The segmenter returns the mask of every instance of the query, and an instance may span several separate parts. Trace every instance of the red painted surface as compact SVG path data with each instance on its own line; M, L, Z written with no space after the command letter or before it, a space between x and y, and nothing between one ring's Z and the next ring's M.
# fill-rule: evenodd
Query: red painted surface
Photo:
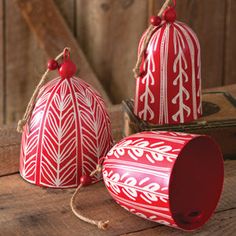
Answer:
M223 161L221 151L215 142L209 136L204 136L172 132L160 131L158 132L142 132L123 139L110 150L105 159L103 169L103 176L105 184L109 192L116 202L132 213L149 220L174 227L186 230L193 230L198 228L204 224L210 217L214 211L218 202L222 190L223 180Z
M49 82L41 89L31 117L23 132L20 159L20 173L23 178L31 183L42 186L57 188L65 188L79 186L81 175L89 175L95 169L100 159L108 152L112 145L110 120L106 110L104 102L100 95L89 85L79 78L73 77L62 79L59 77ZM92 182L97 181L100 177L94 175Z
M156 27L147 46L140 69L140 76L136 81L136 88L134 112L139 118L154 124L176 124L189 122L200 117L202 113L201 98L201 69L200 46L196 35L188 26L175 20L176 15L173 7L169 7L163 14L164 19L160 25ZM139 46L139 53L142 47L146 33L144 33Z

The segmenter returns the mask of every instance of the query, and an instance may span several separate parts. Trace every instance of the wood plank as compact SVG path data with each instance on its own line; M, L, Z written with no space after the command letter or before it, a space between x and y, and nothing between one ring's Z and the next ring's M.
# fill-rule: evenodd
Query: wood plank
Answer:
M30 39L28 43L28 62L27 60L28 73L31 75L28 75L26 86L27 84L27 97L30 98L33 92L33 91L46 68L47 61L49 56L47 55L45 51L41 49L36 37L34 34L30 34ZM75 1L73 0L54 0L54 1L65 21L67 25L70 29L73 34L74 34L75 30L74 29L75 24L74 20L75 16ZM55 72L50 73L50 78L57 77L59 73ZM24 107L25 108L27 104L29 99L28 98ZM37 51L37 56L33 53ZM23 23L26 24L25 20ZM26 30L29 31L29 29Z
M201 45L202 63L202 83L204 88L209 88L217 86L223 85L223 74L224 66L223 62L224 52L224 45L225 23L225 8L226 6L225 1L217 0L210 0L206 1L198 0L193 1L184 0L178 1L177 10L180 20L185 22L191 26L198 36ZM214 30L216 25L217 25L217 30Z
M16 132L16 128L14 127L10 128L8 127L3 127L1 128L0 129L0 163L1 161L0 170L0 176L10 174L17 172L19 167L19 163L18 158L19 160L20 144L20 134Z
M138 42L147 25L148 6L147 1L137 0L129 0L115 1L105 0L101 1L93 0L87 1L77 0L77 22L77 38L80 44L83 49L96 73L115 103L120 103L124 98L133 97L134 93L135 82L132 70L136 62Z
M205 226L197 231L191 232L191 235L198 236L212 235L217 236L230 236L234 235L235 231L235 227L236 209L233 209L221 212L220 212L214 215L210 222ZM142 230L132 233L127 233L120 236L122 236L126 235L127 236L147 236L145 235L152 236L160 235L163 236L186 236L190 235L190 233L179 230L173 229L172 228L156 226L155 228Z
M236 98L236 84L232 84L234 85L228 85L219 87L204 89L203 92L219 91L220 92L228 92L233 96Z
M46 68L46 64L49 57L44 50L41 49L36 37L37 36L33 34L31 35L30 36L28 54L28 59L27 63L28 67L28 71L30 72L30 79L27 80L27 97L30 98L32 94L33 90L36 86L40 78L44 72ZM75 31L74 26L75 28L75 1L73 0L54 0L55 3L66 23L73 35L74 35ZM50 73L50 78L57 77L59 73L55 72ZM35 52L36 50L37 51L37 55L36 57L34 53L31 52ZM28 103L28 100L25 102ZM24 20L24 24L26 23ZM25 104L24 109L26 106Z
M6 9L5 13L6 17L6 54L5 52L6 59L6 63L5 67L6 71L6 97L5 95L6 103L6 124L8 125L16 123L22 116L28 102L41 76L44 72L46 68L46 64L48 56L39 46L34 35L30 33L29 29L18 8L14 3L14 1L6 1ZM63 7L61 6L66 4L61 0L58 6ZM51 78L55 75L52 73ZM3 92L0 95L3 96Z
M76 17L75 13L75 9L76 3L75 5L75 0L54 0L54 1L56 5L60 11L66 22L70 29L74 36L75 32L75 17Z
M164 235L175 234L183 234L183 232L159 225L153 222L147 221L131 214L118 206L107 192L102 182L85 188L80 193L76 200L78 205L83 211L88 216L99 219L110 219L110 225L107 231L99 231L96 227L80 221L74 216L69 207L70 198L74 190L73 189L61 190L42 188L32 185L23 181L19 175L12 175L1 177L0 186L0 221L1 235L72 235L84 235L88 236L93 235L120 235L133 232L141 231L145 232L137 235L153 235L151 227L158 236L161 231ZM216 235L216 230L224 229L225 235L230 235L232 232L233 221L235 216L235 211L228 211L236 207L236 202L235 198L236 190L236 161L225 161L225 181L224 192L217 212L214 216L200 231L196 231L196 235Z
M201 45L202 63L202 83L204 88L209 88L223 85L224 67L224 59L225 19L226 1L218 0L210 0L206 1L198 0L191 1L187 0L177 1L177 19L184 22L188 25L195 31L198 36ZM154 2L153 6L154 8L153 12L157 12L157 11L163 3L163 0L153 0ZM232 38L232 42L234 45L234 38Z
M79 72L79 76L83 79L89 83L96 89L97 89L104 98L108 104L110 104L110 100L103 88L103 87L96 77L87 60L84 54L74 38L72 33L67 26L65 21L61 15L53 0L42 1L38 0L15 0L23 16L31 30L34 33L39 44L45 52L48 57L54 57L66 46L70 47L72 51L72 58L77 65L78 63Z
M20 144L20 134L16 132L16 127L11 127L8 126L0 128L0 164L1 162L0 169L0 176L12 174L18 172L19 166ZM122 126L122 118L121 105L116 105L109 108L110 115L111 119L112 127L113 138L115 142L121 139L122 135L121 136L122 130L121 132Z
M0 125L3 125L4 119L4 96L5 92L4 86L5 82L3 81L5 80L4 73L4 36L5 38L4 29L4 5L3 0L0 0Z
M24 22L17 7L15 6L14 1L5 1L6 31L5 53L6 61L6 98L6 117L7 125L18 121L21 117L23 113L28 99L27 94L27 81L30 76L27 63L28 59L28 48L31 37L28 30L27 26Z
M8 125L16 123L22 116L35 87L45 69L46 56L44 55L42 50L39 50L39 46L35 40L33 35L29 32L28 28L17 7L14 3L14 1L5 1L6 34L5 47L5 56L6 60L5 67L6 72L5 75L5 97L4 95L5 102L6 124Z
M48 58L46 54L43 50L41 50L40 46L36 40L35 35L31 34L23 18L22 17L22 22L26 27L27 32L29 35L29 37L27 41L27 48L23 49L27 51L27 60L26 64L27 72L26 76L24 79L25 89L24 94L25 92L25 98L24 102L20 106L24 113L30 99L33 93L33 92L46 68ZM53 78L57 76L52 73L51 73L49 78ZM20 96L22 96L23 91L20 91ZM13 122L10 124L14 124L17 122ZM14 5L15 9L16 8L18 7ZM23 112L21 116L22 118L23 114ZM37 52L37 54L34 53Z
M227 84L231 84L236 82L236 75L235 64L236 46L235 42L236 36L236 30L235 32L236 26L236 14L235 16L236 8L236 1L234 0L227 0L227 5L226 32L226 38L225 47L226 45L225 54L225 66L224 83Z
M112 134L114 142L115 143L122 139L122 124L123 126L122 119L122 108L121 104L117 104L110 107L108 109L110 116L111 122Z
M6 124L9 125L15 124L22 116L35 87L45 69L46 56L40 48L36 41L34 36L29 31L28 27L19 10L15 5L14 1L5 1L5 29L6 33L5 48L5 56L6 60L5 67L5 91L6 95L5 100L5 108Z

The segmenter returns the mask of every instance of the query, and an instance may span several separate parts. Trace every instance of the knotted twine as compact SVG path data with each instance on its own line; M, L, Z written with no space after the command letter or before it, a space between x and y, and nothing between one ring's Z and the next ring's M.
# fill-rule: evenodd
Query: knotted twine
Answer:
M18 121L17 130L20 134L22 132L24 127L27 123L30 118L38 96L40 90L44 85L46 81L48 75L50 71L51 70L47 69L44 74L43 74L41 78L32 95L28 104L25 112L22 119ZM54 60L58 60L70 52L70 48L66 47L65 47L63 51L59 54L56 56Z
M133 68L134 78L137 79L140 75L140 68L142 61L142 59L147 47L152 35L156 29L156 26L153 26L151 23L146 31L145 37L142 44L140 51L138 55L137 61L135 67ZM167 8L172 1L174 2L174 6L175 4L175 0L166 0L165 2L158 13L157 16L161 17L166 8Z
M83 186L81 183L80 183L73 195L70 201L70 206L72 210L76 217L85 222L95 225L100 229L105 230L108 226L109 220L104 221L102 220L94 220L90 218L83 215L80 210L76 209L75 201L76 197ZM135 66L133 70L135 79L136 78L138 78L140 74L139 70L142 60L143 55L146 49L151 37L153 33L156 29L156 27L152 25L150 25L147 30L146 33L142 47L138 56L138 58ZM169 6L170 2L173 1L175 6L175 0L166 0L165 2L158 13L159 18L160 17L168 6ZM99 164L93 172L91 172L90 177L91 177L98 173L101 173L103 167Z
M76 208L75 203L75 199L79 191L82 187L83 186L80 182L80 184L72 196L70 203L71 208L73 213L81 220L94 225L97 225L98 228L104 230L108 227L109 220L104 221L100 220L94 220L89 218L85 216L79 211ZM90 177L91 177L98 173L101 173L102 169L102 167L99 163L96 168L92 173L91 171Z

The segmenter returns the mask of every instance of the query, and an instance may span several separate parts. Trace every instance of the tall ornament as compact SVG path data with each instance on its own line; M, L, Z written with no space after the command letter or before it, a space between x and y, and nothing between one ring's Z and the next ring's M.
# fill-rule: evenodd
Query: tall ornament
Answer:
M136 81L136 89L134 109L134 113L141 119L154 124L176 124L189 122L197 119L202 114L201 97L201 70L200 47L198 39L192 29L182 22L176 21L175 2L174 0L174 6L169 6L164 12L162 19L156 15L151 18L151 25L141 38L138 50L142 57L141 65L137 68L138 70ZM141 53L144 46L146 50ZM149 40L147 44L146 40L147 36Z
M24 119L19 123L20 127L24 125L22 137L20 160L20 173L23 178L29 182L37 185L55 188L64 188L75 187L79 185L81 176L89 173L102 161L101 157L105 155L110 148L112 144L110 121L104 102L100 95L88 84L75 76L76 68L75 64L70 59L69 50L65 49L62 55L63 61L60 67L55 59L48 62L48 70L59 69L60 77L54 79L49 82L40 88L34 105L31 98L28 109L32 103L33 109L30 115L26 112ZM92 177L92 182L99 180L101 176L97 175Z

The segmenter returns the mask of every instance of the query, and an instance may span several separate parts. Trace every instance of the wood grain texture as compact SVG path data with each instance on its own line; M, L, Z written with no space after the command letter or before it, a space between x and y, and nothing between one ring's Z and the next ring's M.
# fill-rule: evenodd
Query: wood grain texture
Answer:
M1 120L2 115L6 116L6 124L10 125L16 123L22 116L28 102L41 76L45 69L48 56L46 54L39 46L38 42L36 40L35 35L31 34L25 21L22 17L20 11L14 3L14 1L4 1L6 5L5 14L6 35L6 39L3 46L0 49L0 55L2 55L1 51L5 48L5 53L6 63L4 68L0 70L0 76L6 69L5 81L6 85L5 96L1 90L0 97L1 95L0 104L1 113L0 120ZM69 22L69 19L73 20L73 15L69 14L69 5L68 5L62 13ZM58 1L57 5L63 9L66 4L63 0ZM2 111L3 108L2 101L5 100L4 106L5 106L6 113ZM4 89L2 84L3 77L0 80L0 89ZM3 64L0 58L0 67ZM71 10L73 10L73 6L70 6ZM68 1L69 4L72 1Z
M47 61L49 57L45 51L41 48L37 40L35 35L30 33L30 38L28 41L28 49L24 49L28 51L28 55L27 68L28 66L27 87L26 91L27 93L27 98L31 97L33 91L42 75L46 69L46 67ZM75 24L74 20L75 16L75 1L73 0L54 0L55 3L69 28L73 35L75 33L74 28ZM51 72L50 78L57 77L59 73L55 72ZM27 99L26 103L24 107L25 109L27 102L28 104L28 99ZM36 57L34 52L38 52ZM22 24L26 24L25 20ZM29 31L29 29L26 30Z
M235 66L236 46L236 42L235 44L236 38L236 13L235 15L236 9L236 1L234 0L227 0L226 3L227 3L226 18L226 29L225 56L225 67L224 82L225 84L229 84L236 83L236 70Z
M42 1L38 0L15 0L23 16L31 30L34 34L38 42L41 47L45 52L48 57L54 57L66 46L70 47L72 52L71 54L72 58L77 65L78 63L79 72L79 76L87 82L91 84L96 90L98 90L108 104L110 104L110 100L103 88L101 84L97 79L81 49L74 38L72 33L67 26L65 21L61 15L53 0Z
M6 6L5 10L6 40L5 46L6 68L6 119L8 123L12 123L18 121L21 117L23 113L24 109L24 105L26 105L27 96L26 92L28 73L28 67L26 63L28 60L28 43L30 39L30 36L26 25L13 1L5 1Z
M235 227L236 209L229 209L229 210L221 212L216 213L212 218L210 222L205 226L203 228L191 233L192 234L191 235L198 236L204 236L209 235L220 236L224 235L225 236L230 236L234 235L235 231ZM157 226L151 229L143 230L133 233L129 233L121 235L122 236L126 235L127 236L158 236L156 235L165 236L189 236L190 234L189 232L186 232L178 231L174 229L170 229L166 227L161 227Z
M35 76L31 76L30 80L27 81L27 93L28 93L27 97L30 97L32 95L33 91L42 75L46 69L46 67L47 61L49 57L47 54L40 46L35 35L30 32L31 36L31 40L29 40L29 50L28 48L29 53L28 58L29 56L28 63L27 62L28 66L33 72L32 74ZM75 23L75 0L54 0L55 4L59 10L71 32L74 34L75 30L74 31ZM51 72L50 78L57 77L59 73L55 72ZM34 52L38 52L36 57ZM25 20L23 24L26 24ZM27 29L28 31L31 29Z
M18 162L20 151L20 134L16 132L16 128L14 127L4 127L0 128L0 164L1 162L0 169L0 176L1 176L18 172L19 166L19 160Z
M0 235L68 235L94 236L105 235L148 235L186 235L187 233L169 228L143 219L133 215L123 209L117 204L111 198L102 182L82 189L76 200L77 206L81 209L83 213L90 217L103 220L110 219L110 224L108 230L104 231L98 230L95 226L82 222L74 216L69 207L69 202L74 189L60 190L42 188L32 185L23 181L19 175L12 175L10 176L1 177L0 186L0 210L1 214L0 221ZM217 212L209 222L200 230L192 234L197 235L223 235L225 236L232 235L235 216L236 200L235 202L236 186L236 175L235 171L236 165L236 161L225 161L225 182L224 191Z
M5 85L4 79L5 81L4 72L4 36L5 36L4 31L4 4L3 0L0 0L0 126L3 125L4 119L4 99L5 101L4 94L5 94L4 89L4 83Z
M14 1L5 1L5 23L6 27L5 54L6 61L5 66L5 108L6 124L10 125L16 123L22 116L25 110L27 104L40 77L44 70L45 56L41 50L39 50L39 46L35 40L34 36L29 32L28 28L17 7L14 3ZM37 55L34 53L37 52Z
M205 89L204 88L203 92L218 91L220 91L229 92L232 96L236 97L236 84L232 85L229 85L217 87Z
M76 5L75 0L54 0L54 1L56 5L60 11L61 14L65 20L70 29L73 34L75 34L75 21L76 13L75 9Z
M11 127L8 126L0 128L0 176L12 174L18 172L19 168L20 143L20 134L16 132L16 127ZM121 105L117 105L110 107L109 110L112 126L112 131L114 142L116 142L121 139L122 135L122 123L122 118Z
M202 83L204 88L213 87L223 85L224 69L225 31L226 5L226 1L218 0L209 0L205 1L199 0L179 0L176 7L178 20L182 21L191 27L196 33L199 39L201 45L202 63ZM154 2L153 7L156 8L152 11L156 13L158 8L159 10L162 3L163 5L164 0L153 0Z
M101 1L93 0L87 1L77 0L77 19L76 23L77 27L77 38L96 73L115 103L120 103L122 99L129 97L133 97L135 82L132 71L136 61L138 43L141 36L147 25L148 6L147 1L139 0L105 0Z

